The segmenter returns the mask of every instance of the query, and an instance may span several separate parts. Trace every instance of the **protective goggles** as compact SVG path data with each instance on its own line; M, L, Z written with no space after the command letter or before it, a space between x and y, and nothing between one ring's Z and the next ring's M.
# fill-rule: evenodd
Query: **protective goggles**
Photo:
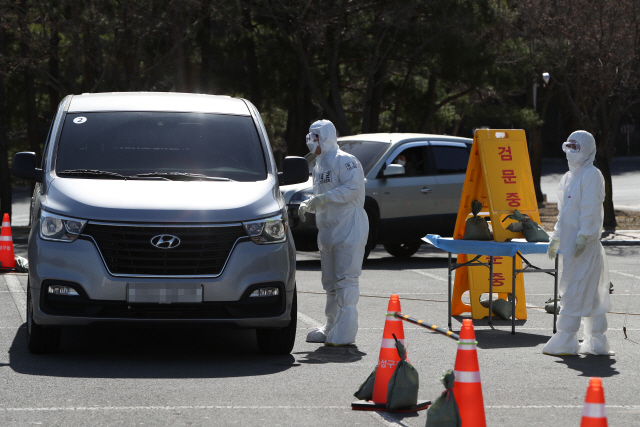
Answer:
M580 145L578 142L572 141L567 141L562 144L562 148L565 153L573 152L576 153L580 151Z

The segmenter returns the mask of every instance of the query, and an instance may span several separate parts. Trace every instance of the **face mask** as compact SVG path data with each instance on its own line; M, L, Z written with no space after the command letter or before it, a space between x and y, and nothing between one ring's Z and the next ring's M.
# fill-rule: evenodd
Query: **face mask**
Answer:
M398 164L402 166L405 166L406 165L406 161L402 160L398 160L397 163Z
M566 157L569 164L574 165L578 163L580 159L578 158L580 157L578 151L574 150L570 150L566 153Z
M312 138L311 134L307 134L306 139L306 144L308 148L311 153L315 153L317 146L318 148L319 143Z

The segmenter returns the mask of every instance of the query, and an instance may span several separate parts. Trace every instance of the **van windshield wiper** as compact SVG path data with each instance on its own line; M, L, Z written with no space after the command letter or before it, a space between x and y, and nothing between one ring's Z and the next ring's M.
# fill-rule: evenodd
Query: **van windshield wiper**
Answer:
M222 177L214 177L201 174L190 173L174 172L154 172L150 173L143 173L134 175L137 177L162 177L167 179L178 180L202 180L225 181L232 181L231 179Z
M129 177L114 172L98 170L86 169L75 169L71 170L65 170L57 174L62 175L87 176L97 177L116 178L125 179Z
M164 180L168 180L169 179L160 176L156 177L147 177L127 176L114 172L98 170L88 169L75 169L71 170L65 170L57 174L62 175L66 175L79 176L100 178L123 179L127 180L128 179L136 180L137 179L151 179L156 178Z

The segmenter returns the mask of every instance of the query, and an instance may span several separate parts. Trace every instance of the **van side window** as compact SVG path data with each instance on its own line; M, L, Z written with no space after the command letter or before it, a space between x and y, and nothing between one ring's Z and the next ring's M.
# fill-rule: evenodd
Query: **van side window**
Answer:
M462 147L442 146L432 146L431 148L434 156L436 169L436 174L465 174L469 157L469 153L467 149Z

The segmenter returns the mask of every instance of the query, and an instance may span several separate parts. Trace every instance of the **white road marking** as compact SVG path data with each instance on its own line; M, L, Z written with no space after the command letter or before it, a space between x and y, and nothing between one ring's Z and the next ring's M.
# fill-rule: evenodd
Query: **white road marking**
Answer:
M615 270L609 270L610 273L613 273L628 277L634 278L635 276L632 274L627 273Z
M448 282L448 278L444 278L431 273L427 272L423 270L413 269L415 270L409 270L409 271L428 277L441 281Z
M298 319L312 328L320 328L324 326L325 325L319 322L307 315L299 311L298 310L297 317Z
M392 413L375 411L376 412L368 412L371 416L383 425L390 427L402 426L405 427L410 427L410 425L403 423L399 418L398 420L397 415Z
M194 410L225 409L234 410L243 409L256 410L275 409L322 410L331 409L344 410L346 406L271 406L227 405L185 405L183 406L102 406L80 407L10 407L0 408L0 411L9 412L51 412L74 411L124 411L147 410ZM550 409L583 408L583 405L487 405L484 409ZM370 412L371 415L376 414L387 421L392 423L391 426L400 425L404 425L399 420L395 420L393 414L381 412ZM640 410L640 405L616 405L606 404L606 409L625 409Z
M19 280L15 275L10 274L6 274L1 277L3 277L11 294L19 314L21 318L22 322L26 322L26 294Z

